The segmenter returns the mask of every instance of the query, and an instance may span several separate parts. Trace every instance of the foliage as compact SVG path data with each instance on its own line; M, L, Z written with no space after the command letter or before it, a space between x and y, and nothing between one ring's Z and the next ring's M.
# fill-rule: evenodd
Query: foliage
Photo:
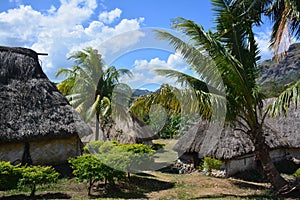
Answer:
M300 177L300 168L299 168L294 172L293 176L298 177Z
M18 182L21 177L21 169L20 171L19 165L15 166L11 165L10 162L1 161L0 164L0 190L7 190L11 189L16 188Z
M168 77L176 78L179 83L191 86L195 91L199 105L198 111L203 119L210 119L214 110L223 110L226 114L225 121L237 123L241 126L240 130L246 134L251 138L254 145L256 158L261 161L266 174L275 190L279 190L288 183L282 178L272 162L269 153L269 149L263 134L263 126L265 118L270 110L273 115L280 112L286 113L291 101L294 103L299 99L300 93L298 92L299 82L292 86L282 93L276 101L268 109L264 110L263 103L264 96L261 92L256 81L258 77L258 69L257 64L260 58L258 47L253 30L254 27L261 25L262 21L261 17L265 11L265 7L269 5L270 1L229 0L231 1L216 0L212 0L213 8L215 15L215 23L214 32L211 30L206 31L203 27L193 21L182 18L178 18L173 21L173 28L182 33L187 37L183 40L165 31L157 31L160 39L168 41L190 66L193 71L200 75L201 79L195 78L181 72L167 69L162 69L156 70L160 75L164 75ZM299 28L299 17L290 18L293 14L280 16L283 20L284 24L291 22L296 22L293 27ZM299 12L299 3L297 7L289 6L287 10ZM274 2L281 2L288 3L297 1L283 1L279 0ZM296 29L296 35L300 36L300 29Z
M220 170L223 164L222 161L212 158L208 157L205 157L203 160L202 165L201 163L200 169L204 170L206 169L209 171L207 172L211 172L214 168L216 170Z
M59 175L59 173L55 171L52 167L48 166L23 166L20 168L22 175L22 176L19 181L18 185L21 187L24 187L29 186L31 189L31 196L33 196L35 195L36 187L37 185L44 184L54 183L57 182Z
M106 68L102 60L102 55L95 49L88 47L88 48L73 53L69 58L75 61L75 65L67 69L59 69L56 74L56 76L62 76L66 78L65 80L58 84L58 88L62 93L67 95L71 105L79 112L85 121L90 122L96 118L96 140L99 136L99 120L100 118L102 132L104 133L105 129L112 124L111 115L113 113L112 109L112 98L113 92L117 85L119 85L119 78L123 75L131 76L132 75L130 71L126 69L117 69L113 66Z
M100 160L101 158L96 155L90 154L86 154L84 155L76 157L78 158L73 158L69 159L69 164L70 162L72 169L73 167L73 173L76 177L76 180L80 182L85 182L87 185L88 194L90 195L91 193L91 189L94 183L98 181L103 181L108 182L107 181L114 184L114 178L120 179L124 178L125 174L124 172L120 171L108 166L107 164Z

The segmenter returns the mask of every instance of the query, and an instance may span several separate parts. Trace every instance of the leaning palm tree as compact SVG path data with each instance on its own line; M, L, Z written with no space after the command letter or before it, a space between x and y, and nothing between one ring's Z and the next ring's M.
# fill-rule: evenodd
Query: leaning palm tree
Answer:
M276 105L289 106L288 101L292 99L297 102L299 95L299 84L294 85L285 95L292 98L279 98L278 103L271 108L263 110L263 95L259 92L259 88L256 82L258 75L258 70L257 63L259 59L259 50L256 43L253 30L253 26L260 24L260 17L254 13L245 14L254 1L246 1L238 6L235 6L234 1L212 0L216 17L215 24L215 32L210 31L205 31L203 27L190 20L178 18L173 22L173 27L186 35L189 40L183 40L165 31L158 31L160 39L167 40L182 56L195 72L201 75L201 79L194 78L173 70L157 70L158 73L171 77L176 77L181 83L186 82L194 88L197 95L200 105L205 105L209 112L202 112L201 115L210 118L212 109L209 110L211 104L211 99L226 99L227 112L226 113L226 122L237 122L242 129L244 133L251 137L254 146L256 159L260 161L265 173L273 187L277 192L288 183L282 178L272 162L269 152L269 148L265 141L263 130L264 119L271 109L274 114L282 108ZM217 76L221 77L225 88L224 97L219 82ZM209 94L204 88L206 83L210 87ZM209 95L209 98L202 98Z
M104 127L108 124L111 107L111 100L114 87L119 83L119 77L124 74L132 75L127 69L117 69L113 66L106 69L101 56L98 51L90 47L89 47L81 51L76 52L68 58L75 60L75 65L68 69L59 69L56 74L56 76L63 76L67 78L57 86L60 91L67 96L71 104L81 115L85 121L90 122L95 119L96 127L96 140L99 140L99 128L100 126L104 135ZM102 136L102 140L106 137Z

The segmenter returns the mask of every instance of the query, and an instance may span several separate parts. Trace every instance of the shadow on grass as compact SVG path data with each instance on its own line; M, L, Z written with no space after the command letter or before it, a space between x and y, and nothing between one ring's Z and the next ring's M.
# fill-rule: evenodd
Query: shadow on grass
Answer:
M63 193L47 193L45 194L38 194L33 197L28 196L23 194L15 195L9 195L2 197L0 197L1 200L29 200L36 199L34 200L45 199L71 199L71 196Z
M164 190L172 188L176 185L173 183L162 181L157 180L149 177L145 177L145 174L143 174L143 177L137 176L132 176L129 181L112 186L108 186L104 192L103 188L97 188L99 189L93 191L93 193L92 197L97 198L97 197L112 198L136 199L147 198L146 194L151 192Z

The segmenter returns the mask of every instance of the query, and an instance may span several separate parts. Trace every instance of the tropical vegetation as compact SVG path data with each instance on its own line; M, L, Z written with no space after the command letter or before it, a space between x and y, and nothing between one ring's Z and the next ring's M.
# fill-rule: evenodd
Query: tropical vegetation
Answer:
M65 95L66 95L70 103L81 115L86 122L90 122L94 120L96 124L96 140L99 140L99 126L101 129L103 134L101 138L102 140L106 140L105 129L113 123L111 116L112 112L112 99L114 89L119 83L119 78L123 75L131 76L131 72L126 69L118 69L113 66L106 68L102 60L102 55L95 49L89 47L83 50L74 53L68 58L74 60L75 64L69 68L62 68L57 71L56 75L66 77L63 81L57 85L58 89Z
M170 77L175 77L181 83L189 86L194 89L199 103L199 112L202 118L207 119L211 119L215 104L218 105L226 104L226 112L225 121L237 123L242 131L250 137L254 145L256 158L262 165L263 169L275 191L279 191L288 184L280 175L272 162L269 153L269 148L265 141L263 127L265 119L268 114L274 115L287 112L291 101L297 106L299 99L299 81L292 85L286 90L266 109L264 106L264 95L260 92L260 88L256 81L258 77L259 48L255 39L255 35L253 28L262 24L262 16L267 14L274 23L273 32L271 39L272 45L277 53L282 47L286 34L293 34L299 38L300 34L299 13L300 9L298 1L279 0L271 1L229 0L230 1L216 0L212 0L213 8L215 15L215 26L213 30L206 30L200 25L193 21L182 18L174 19L172 27L186 36L189 40L184 40L165 31L157 31L160 39L168 41L190 66L193 71L199 74L201 78L196 78L180 72L172 70L158 69L157 73ZM140 100L139 104L147 103L147 100Z

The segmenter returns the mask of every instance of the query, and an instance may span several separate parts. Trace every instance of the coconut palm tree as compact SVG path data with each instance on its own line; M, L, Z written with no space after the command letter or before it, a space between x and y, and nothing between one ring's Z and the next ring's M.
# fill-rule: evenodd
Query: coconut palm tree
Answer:
M299 98L299 82L283 93L283 97L279 97L275 104L267 109L263 111L263 95L259 92L259 88L256 82L258 75L258 70L257 63L259 59L259 50L254 37L253 26L260 24L260 16L253 12L247 13L249 7L253 6L253 1L243 1L243 4L236 6L236 1L212 0L213 6L216 18L215 21L216 26L213 33L211 30L205 31L202 26L190 20L179 18L173 21L173 27L187 36L188 41L179 38L165 31L157 31L160 39L167 40L182 56L195 72L201 75L201 80L173 70L157 70L158 73L171 77L177 77L179 82L186 82L195 88L199 103L204 109L208 108L208 112L202 112L201 115L209 118L211 114L209 110L212 104L206 102L212 99L226 99L227 112L226 115L226 121L239 123L245 133L251 138L255 148L254 152L257 159L261 162L263 169L274 189L278 191L288 183L282 178L272 162L269 153L269 148L265 141L265 137L262 129L266 115L271 111L276 114L283 108L287 108L290 100L297 102ZM224 97L217 79L218 73L222 80L225 88ZM209 94L204 88L206 83L210 87ZM202 97L209 95L209 98Z
M243 13L246 15L251 15L255 19L257 24L262 23L261 19L263 15L267 16L273 23L272 32L270 40L271 46L273 48L275 56L279 56L277 55L281 52L285 52L288 48L290 43L293 36L299 39L300 37L300 4L299 0L259 0L261 1L255 0L236 0L231 3L233 6L249 5L248 9Z
M106 69L101 56L96 49L90 47L74 53L68 58L75 61L75 65L68 69L61 68L57 71L56 76L63 76L67 78L56 86L64 94L66 95L70 103L81 115L86 122L90 122L95 119L96 127L96 140L99 140L99 127L101 127L103 135L106 124L108 126L109 118L111 114L111 101L113 90L119 82L119 77L125 74L131 76L131 72L126 69L117 69L113 66ZM104 134L101 139L105 139Z

